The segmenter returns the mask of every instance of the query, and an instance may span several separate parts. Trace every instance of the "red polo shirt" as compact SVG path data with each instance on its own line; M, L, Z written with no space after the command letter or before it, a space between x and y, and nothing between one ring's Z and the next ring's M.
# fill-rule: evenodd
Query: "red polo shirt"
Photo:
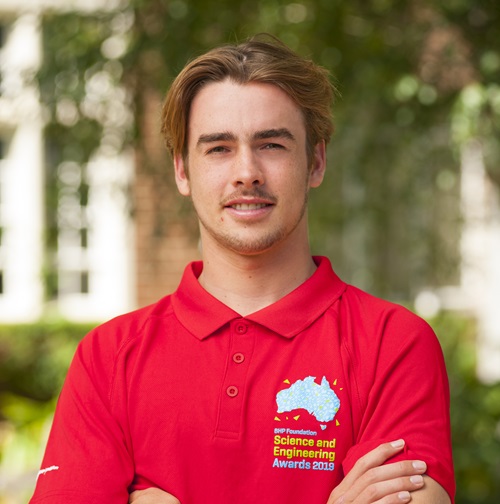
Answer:
M332 489L360 456L382 442L405 438L408 450L400 457L422 459L428 463L428 473L453 496L454 490L450 441L448 384L440 346L429 325L402 307L382 301L342 282L334 273L327 258L315 258L319 268L311 278L278 302L244 318L207 293L197 281L203 264L189 264L177 292L154 305L117 318L95 329L81 342L64 385L32 503L62 503L126 504L130 491L155 486L174 494L183 504L286 503L325 504Z

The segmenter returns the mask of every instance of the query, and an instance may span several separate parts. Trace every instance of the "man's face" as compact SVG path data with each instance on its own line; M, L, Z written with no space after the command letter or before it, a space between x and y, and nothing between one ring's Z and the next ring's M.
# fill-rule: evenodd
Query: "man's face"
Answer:
M325 148L323 143L316 146L314 158L308 166L306 150L306 132L302 113L288 95L274 85L259 83L237 84L230 80L206 84L193 99L188 128L188 155L186 161L179 157L175 159L176 182L182 195L191 196L200 222L201 237L204 248L211 245L245 255L259 254L286 243L307 242L306 204L309 188L317 186L322 182L325 165Z

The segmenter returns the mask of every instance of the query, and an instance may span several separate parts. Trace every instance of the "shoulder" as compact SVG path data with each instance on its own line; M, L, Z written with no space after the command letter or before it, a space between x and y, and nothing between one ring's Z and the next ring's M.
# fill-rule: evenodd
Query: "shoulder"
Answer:
M351 356L356 361L367 353L373 356L378 366L402 358L403 355L415 359L422 359L432 355L441 362L442 356L441 346L433 329L427 322L404 306L378 298L353 286L348 286L341 299L338 308L341 327L342 339Z
M372 295L352 285L348 285L342 297L340 305L341 314L348 316L353 319L361 325L370 327L370 331L386 329L402 330L408 332L414 330L428 332L433 332L431 328L427 322L407 308L399 304L382 299Z
M125 383L129 372L133 371L135 363L140 356L144 343L155 339L156 332L154 322L157 318L168 317L171 311L170 295L154 304L116 317L97 326L86 335L79 344L73 357L65 382L65 389L70 391L70 395L74 395L77 390L86 391L92 395L95 390L99 391L98 396L111 398L117 380L121 383Z
M150 305L115 317L97 326L86 335L79 344L77 351L82 357L86 356L94 359L103 360L108 362L129 347L140 343L154 331L155 322L169 317L173 315L171 296L169 295Z
M341 341L348 352L352 356L381 351L389 352L405 345L417 344L421 346L428 344L440 349L435 333L427 322L407 308L399 304L375 296L359 288L341 281L333 271L328 260L324 258L316 258L319 276L322 280L315 292L328 292L328 300L329 308L325 311L336 319L335 324L339 327ZM318 304L318 296L315 295L315 303Z

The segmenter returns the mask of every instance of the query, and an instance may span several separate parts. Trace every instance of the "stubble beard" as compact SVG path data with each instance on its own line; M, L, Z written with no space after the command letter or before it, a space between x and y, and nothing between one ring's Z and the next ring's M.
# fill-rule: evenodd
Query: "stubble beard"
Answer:
M201 227L211 236L222 249L226 249L242 255L255 255L267 251L283 241L294 232L304 217L307 208L308 198L308 192L304 197L304 201L297 218L291 226L286 227L279 224L272 229L255 232L254 238L248 236L248 230L252 225L246 226L246 236L241 236L236 230L232 233L217 229L209 224L198 212L195 208Z

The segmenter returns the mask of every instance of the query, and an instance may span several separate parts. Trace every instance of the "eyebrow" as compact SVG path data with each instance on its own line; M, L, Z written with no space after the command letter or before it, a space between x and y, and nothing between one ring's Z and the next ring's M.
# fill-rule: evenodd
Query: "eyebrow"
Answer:
M295 138L291 131L286 128L279 128L275 129L271 129L258 131L252 135L252 140L262 140L274 138L283 138L295 141ZM217 142L232 141L236 141L236 137L233 133L227 132L217 132L213 133L200 135L197 142L197 146Z
M217 132L213 133L200 135L197 142L197 146L210 143L224 141L235 141L237 137L233 134L228 132Z
M282 138L291 140L295 142L295 138L291 131L286 128L281 128L277 129L272 129L260 131L256 132L253 136L253 140L260 140L274 138Z

